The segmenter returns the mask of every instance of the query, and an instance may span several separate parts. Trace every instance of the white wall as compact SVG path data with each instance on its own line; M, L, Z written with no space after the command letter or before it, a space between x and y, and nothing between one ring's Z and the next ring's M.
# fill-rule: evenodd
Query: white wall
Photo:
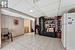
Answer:
M62 43L65 48L66 48L66 31L67 27L66 29L67 25L66 22L67 24L66 20L67 22L66 17L67 19L66 14L64 14L61 19L62 19L62 24L61 22L62 26L62 30L61 28L62 32L61 36L62 34L61 39Z
M34 19L36 20L36 24L39 25L39 18Z
M15 36L19 35L24 34L24 19L19 17L15 17L6 15L2 15L2 19L1 17L2 21L2 28L9 28L7 29L12 30L13 34L13 36ZM14 19L17 19L19 22L19 24L17 25L14 24Z
M32 29L35 30L35 20L32 20Z
M39 19L38 17L36 23L37 21L37 25L39 25Z

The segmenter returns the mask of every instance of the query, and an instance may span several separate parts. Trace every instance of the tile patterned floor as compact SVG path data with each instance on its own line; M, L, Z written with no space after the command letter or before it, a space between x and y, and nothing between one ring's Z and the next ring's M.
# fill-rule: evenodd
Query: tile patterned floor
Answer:
M65 50L62 45L60 39L53 38L47 37L36 35L32 34L34 33L28 33L30 34L26 34L22 36L18 37L15 38L13 42L10 42L1 49L0 50Z

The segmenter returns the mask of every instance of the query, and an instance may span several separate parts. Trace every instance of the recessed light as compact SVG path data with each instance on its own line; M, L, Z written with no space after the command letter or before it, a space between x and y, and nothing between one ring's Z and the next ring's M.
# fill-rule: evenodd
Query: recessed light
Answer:
M30 10L30 12L33 12L33 10Z

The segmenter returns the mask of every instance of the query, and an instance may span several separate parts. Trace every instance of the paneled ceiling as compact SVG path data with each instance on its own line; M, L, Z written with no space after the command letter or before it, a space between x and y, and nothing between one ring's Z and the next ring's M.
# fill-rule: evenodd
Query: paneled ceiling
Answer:
M60 2L60 0L8 0L8 7L16 10L24 13L30 15L34 17L46 16L50 17L57 16L57 12L59 16L60 15L61 15L66 12L70 9L75 7L75 0L61 0L61 5ZM60 5L60 9L59 7L59 3ZM58 11L58 7L59 9Z

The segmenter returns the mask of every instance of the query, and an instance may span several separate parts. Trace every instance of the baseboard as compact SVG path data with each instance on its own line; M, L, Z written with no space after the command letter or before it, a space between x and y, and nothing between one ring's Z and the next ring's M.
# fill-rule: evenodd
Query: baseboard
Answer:
M13 36L13 38L18 37L23 35L25 34L21 34L19 35Z

